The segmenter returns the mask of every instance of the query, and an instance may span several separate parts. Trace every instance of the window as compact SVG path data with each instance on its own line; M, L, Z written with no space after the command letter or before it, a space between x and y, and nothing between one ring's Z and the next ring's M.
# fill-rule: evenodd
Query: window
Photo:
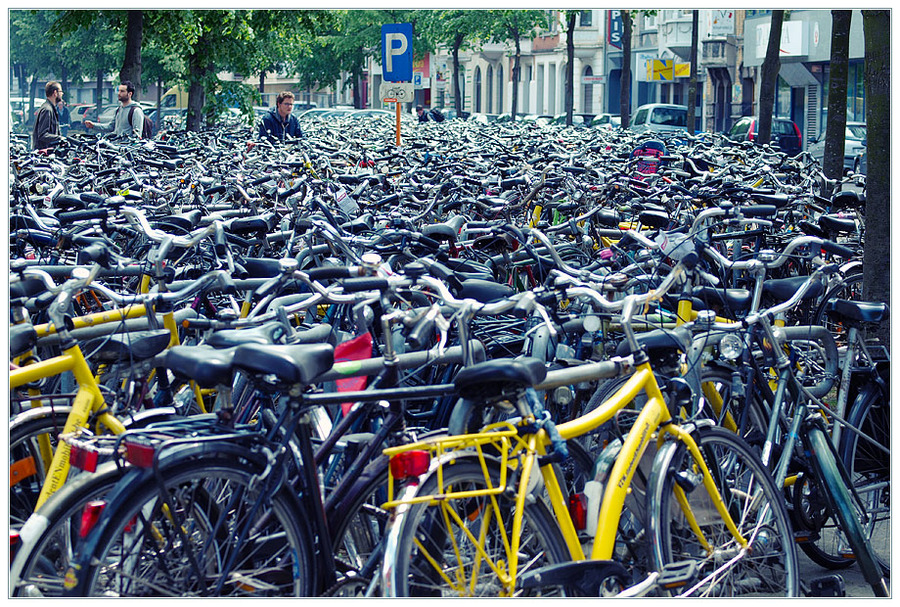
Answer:
M654 15L644 15L642 25L642 31L657 30L657 15L653 14Z
M487 80L486 84L487 92L486 109L488 113L493 113L494 110L493 105L493 95L494 89L493 68L490 64L487 69Z
M593 11L589 10L584 10L579 12L579 22L581 27L592 27L592 15Z
M482 92L481 71L480 67L475 69L474 78L474 112L482 112Z
M503 95L505 84L503 76L503 69L502 65L499 65L497 73L497 92L498 112L501 113L504 111L503 99Z

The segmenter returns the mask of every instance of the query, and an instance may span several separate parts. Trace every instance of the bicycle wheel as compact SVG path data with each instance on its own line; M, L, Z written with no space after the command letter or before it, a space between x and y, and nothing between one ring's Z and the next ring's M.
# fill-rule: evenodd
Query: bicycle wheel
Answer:
M11 420L10 433L10 500L9 504L10 524L12 529L19 529L34 511L45 477L45 470L50 464L50 459L43 458L39 442L42 437L49 440L52 451L56 449L58 435L62 431L68 416L69 408L56 411L47 410L34 419L27 419L28 416L37 414L36 410L26 411Z
M828 301L836 298L857 301L863 301L862 293L863 277L862 273L848 275L835 284L820 298L815 310L810 324L823 326L833 334L837 343L841 346L846 345L846 330L841 324L830 317L825 311Z
M692 560L697 564L697 580L684 591L685 596L796 596L799 591L798 565L792 530L780 491L776 488L769 473L746 443L733 433L717 426L697 429L692 435L740 535L749 542L746 551L728 530L702 483L697 462L683 443L674 441L664 445L651 473L648 509L654 562L657 569L674 562Z
M11 566L11 595L16 596L34 596L53 597L62 596L64 577L79 537L84 506L89 502L103 498L121 478L123 471L112 461L100 467L95 473L82 475L67 483L47 500L37 513L33 514L26 525L44 529L37 537L20 548ZM23 528L22 537L30 536L31 532Z
M152 480L135 489L110 516L109 524L99 529L104 535L91 544L97 547L95 555L78 554L74 562L81 567L73 594L80 596L233 596L246 597L269 596L310 596L316 578L311 552L311 541L302 521L309 520L285 488L270 496L262 495L253 486L257 472L237 461L194 461L180 463L163 471L165 485ZM243 542L236 541L240 534L246 534Z
M871 586L876 596L889 596L883 573L861 521L865 515L860 510L860 506L851 496L833 452L828 436L819 427L811 427L803 436L805 445L811 454L810 462L822 486L822 490L840 526L848 545L866 580Z
M864 529L877 559L884 570L889 572L891 551L890 540L891 519L890 504L890 454L877 446L890 449L890 405L879 398L869 398L859 403L859 407L851 411L849 422L867 436L863 438L852 431L845 431L841 436L840 454L855 489L863 502L867 519ZM876 440L877 445L870 442L866 437Z
M385 559L393 566L385 566L385 594L389 596L505 596L517 593L512 583L503 581L513 560L517 560L517 576L540 567L568 560L568 552L552 516L541 499L526 501L518 550L515 555L510 553L511 538L509 529L514 513L514 501L503 495L441 500L434 505L423 503L401 507L403 515L394 522L402 527L396 532L396 552ZM443 466L443 488L454 492L483 490L486 486L485 476L478 459L461 457ZM424 495L439 492L437 475L432 474L423 481L418 493ZM497 464L487 459L493 485L499 482L499 470Z

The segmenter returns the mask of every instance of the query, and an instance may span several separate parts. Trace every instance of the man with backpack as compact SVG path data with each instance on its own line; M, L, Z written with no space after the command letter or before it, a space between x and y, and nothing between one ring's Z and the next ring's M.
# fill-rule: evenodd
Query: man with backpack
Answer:
M118 136L125 135L140 138L149 138L152 134L152 124L146 121L143 111L137 103L133 101L135 89L131 81L125 81L118 86L118 99L122 105L116 111L113 120L106 123L102 123L85 120L84 124L87 129L96 127L101 132L113 132Z

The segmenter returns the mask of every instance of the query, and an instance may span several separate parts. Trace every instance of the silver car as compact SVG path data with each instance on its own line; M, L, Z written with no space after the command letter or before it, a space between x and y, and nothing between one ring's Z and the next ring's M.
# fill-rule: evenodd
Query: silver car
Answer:
M864 143L866 139L866 124L861 122L846 122L845 137L844 158L843 165L844 171L853 170L858 155L864 147ZM822 163L824 156L825 132L823 131L818 139L810 141L808 150L809 154Z

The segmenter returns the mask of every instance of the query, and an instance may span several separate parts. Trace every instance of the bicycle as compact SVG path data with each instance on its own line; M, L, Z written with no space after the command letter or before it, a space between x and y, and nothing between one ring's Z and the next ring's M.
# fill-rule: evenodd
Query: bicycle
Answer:
M634 593L649 577L635 584L627 570L613 559L622 508L639 459L659 430L656 442L662 453L684 452L694 471L690 491L680 483L681 468L671 468L671 460L654 459L656 485L647 492L664 506L677 497L706 553L689 555L696 565L683 572L663 547L656 554L655 573L677 587L696 577L700 578L687 593L739 592L741 586L722 584L722 579L752 577L753 562L767 562L771 569L759 582L764 593L795 595L799 587L796 557L789 520L777 488L756 456L734 434L675 422L647 357L638 347L629 323L637 307L663 295L685 272L680 263L657 290L642 296L631 295L614 305L588 289L567 289L567 296L587 296L606 309L622 309L622 325L634 357L584 365L565 372L585 376L588 367L614 374L634 365L632 378L602 406L575 420L556 426L542 415L543 408L534 391L548 387L542 367L528 362L477 365L462 372L454 382L462 394L518 412L519 420L488 425L476 433L432 439L385 450L391 458L390 492L396 481L406 480L383 507L393 510L382 573L383 592L388 596L429 595L517 595L520 591L599 594ZM565 441L586 434L609 420L643 391L648 397L612 468L610 478L593 510L585 511L577 497L571 510L551 463L565 458ZM576 524L589 518L598 521L590 557L586 558ZM732 457L723 463L704 453L726 444ZM747 485L734 472L743 465L752 480ZM700 521L721 528L721 533L702 532ZM665 526L653 538L654 545L665 545ZM723 563L718 557L721 551L731 551L734 558Z

